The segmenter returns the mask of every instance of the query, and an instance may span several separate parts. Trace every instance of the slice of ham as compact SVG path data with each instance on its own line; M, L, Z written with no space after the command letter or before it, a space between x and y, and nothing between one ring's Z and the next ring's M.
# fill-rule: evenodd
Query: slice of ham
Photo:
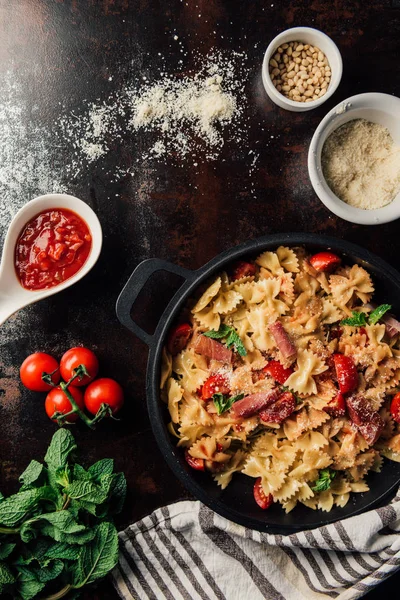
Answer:
M289 337L281 323L278 320L274 323L268 326L282 355L284 359L289 360L293 360L297 355L297 350L295 346Z
M212 359L226 363L231 363L232 359L232 352L221 343L211 338L209 338L203 335L200 335L194 340L193 347L196 353L200 354Z
M250 395L234 403L232 409L233 413L238 417L248 417L257 413L261 410L274 403L278 399L281 394L280 390L277 388L275 389Z
M266 408L260 411L259 415L263 422L280 424L288 417L292 414L296 406L296 401L294 395L290 392L285 392L272 404Z
M391 338L392 338L399 333L400 333L400 322L393 317L389 315L384 315L381 320L382 320L385 325L387 335Z
M346 399L347 408L350 418L357 427L359 431L369 445L373 445L378 439L384 428L385 424L378 412L372 410L367 400L361 395L353 394Z

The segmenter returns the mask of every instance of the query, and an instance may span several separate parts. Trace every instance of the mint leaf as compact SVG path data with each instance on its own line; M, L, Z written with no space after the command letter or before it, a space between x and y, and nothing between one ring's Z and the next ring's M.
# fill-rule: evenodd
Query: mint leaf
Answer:
M226 338L225 343L230 350L233 346L235 350L241 356L246 356L247 352L245 348L241 339L234 328L224 324L220 326L218 331L213 330L203 333L204 336L214 339L221 339Z
M365 313L362 312L352 311L352 317L344 319L340 321L340 325L346 325L356 327L360 326L358 327L364 326L367 324L366 317Z
M116 529L111 523L103 522L95 528L96 534L93 540L82 548L77 566L74 572L73 587L80 588L96 580L105 576L108 572L114 568L118 560L118 537Z
M45 583L54 579L58 577L62 572L64 568L64 563L60 560L52 560L48 566L39 568L34 568L33 571L38 581Z
M42 474L43 476L45 471L44 466L35 460L32 460L27 467L24 472L20 475L19 480L25 489L26 488L34 486L34 484L38 484L39 480L43 483L43 479Z
M69 430L61 428L54 434L44 459L50 469L54 472L58 469L66 466L70 454L78 448L72 434Z
M87 529L85 526L78 523L67 510L63 510L55 512L40 515L34 519L28 521L23 524L20 530L20 534L22 541L27 542L31 541L39 532L43 535L47 535L59 542L66 541L67 535L65 534L75 534L83 532Z
M225 337L230 333L231 329L229 326L222 324L219 329L218 331L214 330L211 330L202 334L205 336L214 339L221 339Z
M69 560L73 561L78 560L81 549L78 545L72 545L65 543L60 542L51 545L46 552L44 556L50 559L54 559Z
M329 489L331 485L332 481L336 475L336 471L327 468L319 471L319 476L315 483L314 487L312 487L312 490L318 492L325 491Z
M88 472L83 467L78 464L75 464L73 468L73 480L90 480L91 478Z
M35 574L25 567L18 566L17 568L19 573L19 576L17 582L17 591L22 599L23 600L30 600L36 596L45 586L45 582L39 582L36 577Z
M221 393L214 393L213 398L214 404L217 409L218 415L220 415L231 408L234 403L240 399L244 398L244 394L240 394L235 396L230 397L226 396Z
M99 480L102 476L106 475L110 475L113 473L114 465L114 459L103 459L93 464L88 470L88 473L93 480Z
M0 560L4 560L6 558L11 554L14 549L16 545L15 543L9 543L5 542L7 543L1 543L0 546Z
M13 527L19 523L32 511L36 508L40 500L50 500L54 501L55 497L55 493L53 489L47 485L41 488L34 488L18 492L18 493L11 496L0 503L0 524L10 527Z
M70 499L87 502L91 502L96 504L100 504L104 502L107 498L108 492L93 482L91 481L75 481L65 487L64 492Z
M124 505L126 497L127 490L127 486L125 477L123 473L118 473L114 475L110 490L110 493L108 503L109 507L108 512L109 515L112 515L120 513Z
M6 587L6 586L10 585L15 582L15 578L11 570L7 564L3 562L0 562L0 593L2 593Z
M389 304L382 304L373 310L370 314L368 320L369 324L372 325L376 324L384 315L387 311L388 311L393 307Z

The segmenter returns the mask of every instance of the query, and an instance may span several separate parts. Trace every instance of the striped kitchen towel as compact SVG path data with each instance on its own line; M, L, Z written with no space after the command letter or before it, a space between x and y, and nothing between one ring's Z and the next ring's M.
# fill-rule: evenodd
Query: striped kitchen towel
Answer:
M120 533L121 548L119 565L112 574L114 584L121 598L140 600L248 600L313 600L329 598L343 600L358 599L400 568L400 492L389 505L327 526L287 536L269 534L251 530L222 518L199 502L185 501L161 508Z

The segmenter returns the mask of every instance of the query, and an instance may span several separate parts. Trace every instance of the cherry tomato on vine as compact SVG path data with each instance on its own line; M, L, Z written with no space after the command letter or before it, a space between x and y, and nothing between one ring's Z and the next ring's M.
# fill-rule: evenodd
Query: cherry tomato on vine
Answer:
M91 414L96 415L102 404L106 404L110 406L113 415L117 413L122 407L124 403L124 395L122 387L114 380L110 378L100 378L90 383L85 391L84 396L84 401L86 408Z
M77 378L73 381L73 385L76 387L84 386L91 382L97 375L99 368L98 360L95 354L89 349L82 347L75 347L68 350L62 357L60 363L60 369L61 375L65 382L68 382L74 374L74 369L83 364L90 375L88 376L84 375L82 379Z
M52 386L42 380L42 374L47 373L52 374L51 378L54 384L57 385L60 379L59 363L51 355L41 352L36 352L25 359L20 368L20 377L22 382L25 387L32 391L41 392L46 392L52 389Z
M58 387L51 390L48 394L45 401L45 409L48 416L51 419L55 412L66 414L72 410L72 406L69 400L63 391ZM80 409L84 410L83 392L78 388L71 385L67 388ZM79 417L77 413L75 413L68 416L64 421L71 423L77 421ZM53 419L55 423L57 421Z
M269 508L273 502L273 498L272 494L266 495L263 490L262 485L261 477L256 479L253 489L254 498L256 502L261 509L265 510Z

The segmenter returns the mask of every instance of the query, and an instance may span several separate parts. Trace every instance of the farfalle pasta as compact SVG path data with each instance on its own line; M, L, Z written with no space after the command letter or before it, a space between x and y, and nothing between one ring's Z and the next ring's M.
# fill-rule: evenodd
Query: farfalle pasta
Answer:
M315 510L330 511L333 506L345 507L352 494L369 491L367 476L370 471L380 471L384 457L400 462L400 396L397 392L400 381L400 323L387 315L388 304L376 308L371 304L374 287L370 274L363 266L341 264L340 258L327 251L310 256L305 249L280 246L275 252L268 250L249 262L241 261L213 279L186 308L178 326L173 329L163 355L160 387L171 417L170 431L176 437L190 467L208 472L223 490L229 485L233 477L246 476L253 481L255 500L263 509L275 501L288 513L299 503ZM182 328L191 334L179 338Z

